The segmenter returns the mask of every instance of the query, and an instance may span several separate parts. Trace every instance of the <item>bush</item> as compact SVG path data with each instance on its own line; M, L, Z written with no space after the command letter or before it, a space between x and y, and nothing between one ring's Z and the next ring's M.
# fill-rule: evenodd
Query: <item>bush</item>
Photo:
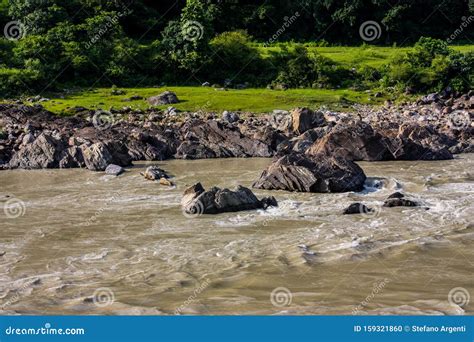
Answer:
M261 57L258 49L251 45L251 37L244 31L233 31L231 32L225 32L216 36L210 43L210 47L213 55L211 64L207 71L212 81L220 83L226 79L231 79L233 83L240 82L249 82L253 84L267 83L261 80L268 74L270 68Z
M3 69L0 69L0 97L6 97L10 96L13 97L26 91L35 89L36 82L39 78L39 74L34 71L29 69L22 69L7 68Z
M472 86L473 60L472 53L463 54L449 49L445 41L422 37L417 43L412 51L403 56L396 58L386 67L382 81L383 86L396 86L400 88L409 87L421 92L432 91L439 91L449 86L458 91L464 91L469 90Z
M292 53L282 49L281 55L274 57L275 64L279 66L280 71L272 83L272 86L278 88L285 87L294 88L332 88L346 85L352 82L351 73L349 70L339 65L328 58L316 53L313 56L309 55L308 50L299 44Z

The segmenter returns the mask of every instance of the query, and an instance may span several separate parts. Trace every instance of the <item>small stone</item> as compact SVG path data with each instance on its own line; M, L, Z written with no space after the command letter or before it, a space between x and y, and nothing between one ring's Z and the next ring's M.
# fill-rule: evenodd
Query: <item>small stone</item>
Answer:
M159 179L159 184L167 186L174 186L174 185L171 181L167 179L162 177L162 178Z
M239 121L240 118L239 117L236 113L225 111L224 111L222 115L222 119L227 122L232 123Z
M22 140L22 144L25 145L26 145L33 142L35 139L34 135L32 133L29 133L25 134Z
M151 181L159 180L162 178L169 178L165 171L157 166L149 166L142 175L146 178L144 179L153 180Z

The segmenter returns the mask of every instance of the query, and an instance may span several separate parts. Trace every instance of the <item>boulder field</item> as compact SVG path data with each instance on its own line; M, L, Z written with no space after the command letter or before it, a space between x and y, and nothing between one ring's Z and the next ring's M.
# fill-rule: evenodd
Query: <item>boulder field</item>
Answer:
M254 183L254 188L309 192L341 192L361 189L366 177L355 161L418 160L441 160L453 158L453 153L474 152L473 133L474 91L467 94L440 93L428 95L413 103L396 104L388 103L382 107L356 107L354 112L347 113L297 108L290 112L278 111L269 114L235 113L225 112L223 116L212 113L174 113L155 109L143 110L124 109L107 112L76 108L76 115L69 117L61 117L47 111L40 105L27 105L19 103L0 104L0 169L85 168L94 171L103 171L111 164L124 168L139 160L158 161L173 158L179 159L273 157L273 162ZM167 100L173 96L166 94Z

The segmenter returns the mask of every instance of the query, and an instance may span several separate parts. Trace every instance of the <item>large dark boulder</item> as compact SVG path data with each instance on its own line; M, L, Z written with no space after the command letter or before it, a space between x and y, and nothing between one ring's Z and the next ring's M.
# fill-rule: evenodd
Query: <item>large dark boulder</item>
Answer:
M183 142L177 149L176 158L185 159L216 158L239 157L270 157L272 153L271 147L259 140L256 140L242 134L238 127L218 121L212 120L205 122L201 120L192 120L184 124L181 130L183 137Z
M152 135L142 133L130 136L126 144L128 151L128 155L134 160L164 160L172 156L172 147L168 143L165 138L157 135L154 136Z
M326 135L317 141L305 152L310 155L315 155L324 154L329 156L335 153L349 159L359 161L377 161L390 159L390 154L385 142L385 138L374 130L370 125L364 122L354 122L349 124L343 123L337 125Z
M419 206L419 203L412 200L406 199L404 194L399 192L395 192L387 197L387 198L384 202L383 206L386 207L396 207L400 206L409 207L414 207Z
M252 186L256 188L271 190L281 190L303 192L336 192L357 191L361 190L366 179L364 172L358 165L351 161L337 156L330 157L325 155L311 156L295 153L291 153L275 160L267 169L263 171L259 178Z
M396 207L400 206L409 207L415 207L420 205L416 202L408 199L402 198L390 198L385 201L383 205L385 207Z
M265 198L260 200L255 196L251 190L242 186L238 186L234 192L226 188L222 189L214 187L207 191L203 187L199 182L185 190L181 203L185 215L196 216L203 214L216 214L226 212L232 212L257 209L265 209L269 206L277 206L277 202L273 197Z
M67 158L67 146L64 141L56 139L51 135L46 133L42 133L31 142L20 146L20 148L12 157L9 163L9 167L14 168L32 169L53 168L57 168L60 166L60 162L63 158Z
M446 160L453 159L453 155L447 148L443 147L430 147L422 144L413 140L401 137L390 139L387 145L392 155L394 160Z
M315 112L307 108L295 108L291 113L291 128L293 132L297 134L301 134L312 128L322 126L325 122L324 114L318 111Z
M421 125L413 123L407 123L400 126L396 137L388 140L387 145L392 155L394 160L443 160L452 159L453 157L451 153L445 146L449 144L454 144L445 135L440 133L432 127L427 125Z
M84 144L82 147L82 153L85 165L89 170L96 171L104 171L109 164L115 164L121 166L127 166L131 165L131 159L127 152L126 147L118 142L98 142L89 146Z

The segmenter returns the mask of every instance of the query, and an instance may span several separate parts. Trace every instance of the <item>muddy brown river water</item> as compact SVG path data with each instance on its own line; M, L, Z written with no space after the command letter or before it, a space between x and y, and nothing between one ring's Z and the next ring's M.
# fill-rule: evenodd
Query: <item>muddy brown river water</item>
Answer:
M220 187L249 186L271 160L265 159L239 159L187 161L175 160L157 163L175 176L176 188L169 188L145 180L140 174L148 163L139 163L118 178L84 170L16 170L0 172L0 199L3 209L0 214L0 314L298 314L473 314L474 310L474 238L474 154L464 154L451 161L419 162L384 162L360 163L369 178L364 191L359 193L320 194L256 191L257 196L274 195L280 206L273 209L188 218L182 214L179 204L184 189L199 180L206 189L215 185ZM422 203L423 208L381 208L384 199L393 191L403 191ZM356 200L375 208L371 215L342 215L341 211Z

